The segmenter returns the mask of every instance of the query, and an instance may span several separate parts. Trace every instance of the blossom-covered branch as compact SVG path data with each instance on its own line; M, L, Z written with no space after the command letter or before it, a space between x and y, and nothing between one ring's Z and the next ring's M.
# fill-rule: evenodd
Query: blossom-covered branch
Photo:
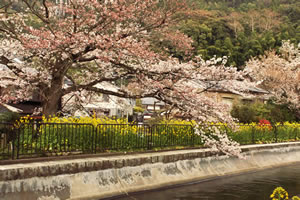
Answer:
M250 76L254 81L259 81L262 87L272 92L275 98L278 103L288 104L290 108L297 112L300 117L300 48L300 44L296 46L288 41L284 41L280 50L280 54L277 54L273 51L269 52L263 57L259 59L258 58L250 60L247 64L245 70Z

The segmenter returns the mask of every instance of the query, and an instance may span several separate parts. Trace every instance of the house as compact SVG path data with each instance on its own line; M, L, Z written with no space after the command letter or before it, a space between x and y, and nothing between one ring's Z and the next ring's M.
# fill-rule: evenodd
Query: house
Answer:
M266 102L269 98L269 92L260 88L256 87L249 86L247 93L247 95L245 95L231 91L230 91L225 88L220 87L218 88L213 88L209 90L209 92L215 95L218 102L221 102L228 105L231 109L234 105L234 104L241 103L249 103L262 102L262 103Z
M206 95L211 97L215 99L217 102L221 102L228 105L231 109L235 103L253 103L258 101L263 103L270 98L271 94L267 91L258 87L254 86L250 83L246 85L240 81L234 80L227 80L225 81L221 81L214 83L215 82L211 82L205 83L208 85L203 86L203 83L199 83L195 81L193 82L200 88L207 88L205 92ZM244 92L240 92L235 90L229 89L231 84L232 85L241 85L243 84L244 89L245 87Z
M34 113L35 109L41 107L41 103L39 94L35 92L31 93L33 94L28 94L28 99L20 102L16 102L10 101L7 103L1 102L0 105L0 113L3 112L15 112L20 114L21 115L31 115ZM4 97L8 92L12 97L14 94L17 90L15 83L15 78L11 76L10 71L5 65L0 64L0 75L1 73L0 82L0 93L1 97ZM5 82L6 87L1 86L1 82ZM13 59L17 62L21 62L17 59Z
M143 108L144 108L149 112L153 112L162 110L165 107L165 103L156 99L157 98L149 97L144 97L146 98L142 98L141 101Z
M231 109L234 104L244 102L253 103L258 101L260 102L264 102L270 98L271 94L267 91L262 89L255 86L251 83L247 84L243 83L244 92L240 92L231 88L230 85L235 85L237 86L242 85L242 82L234 80L230 80L215 82L206 82L193 80L186 83L186 84L199 89L200 92L203 91L203 94L213 99L217 102L227 104ZM170 111L165 103L158 100L154 98L142 98L141 103L145 111L143 115L144 121L153 118L155 114L159 113L161 116L162 112L166 117L171 117L184 119L186 117L181 115L181 112L177 109L173 109L172 112Z
M161 112L165 111L166 105L164 102L160 101L155 98L151 97L145 97L147 98L142 98L141 101L142 106L145 110L143 114L143 119L146 120L150 119L154 116L152 115L158 114L156 113L162 114Z
M120 117L131 116L133 113L133 108L135 104L135 101L131 99L126 99L104 94L99 94L92 92L85 92L85 99L83 102L79 101L76 95L72 96L74 94L66 95L64 96L62 102L63 114L66 113L79 116L86 115L96 114L98 116L107 116L111 117L113 116ZM36 109L42 107L41 98L38 92L33 91L32 93L27 95L28 97L25 101L17 102L12 101L6 104L2 103L0 106L0 112L4 112L8 111L20 113L18 114L22 115L32 115ZM0 95L3 97L6 93L10 93L17 91L17 87L14 83L15 79L11 76L10 71L5 65L0 65L0 71L1 75L0 80ZM108 82L103 82L93 86L97 88L106 89L112 91L117 92L120 88ZM65 88L72 86L74 84L69 79L65 78L64 83ZM1 82L10 83L9 84L5 84L10 86L7 87L1 87ZM30 68L26 69L34 72L34 69Z
M67 112L72 115L77 116L95 115L98 117L104 116L111 117L127 117L133 115L133 109L135 105L135 100L133 99L122 98L111 95L97 93L91 92L86 91L84 95L84 101L81 101L79 97L75 95L71 97L72 94L66 95L63 99L63 111ZM110 91L117 92L120 88L112 83L106 82L102 82L93 86L100 89L105 89Z

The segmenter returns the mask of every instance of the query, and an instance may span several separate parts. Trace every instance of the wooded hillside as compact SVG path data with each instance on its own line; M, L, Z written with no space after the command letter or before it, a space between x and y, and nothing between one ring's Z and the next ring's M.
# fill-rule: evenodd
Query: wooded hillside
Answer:
M280 47L282 40L289 40L293 43L299 44L300 40L300 1L296 0L190 0L190 6L194 11L187 13L185 19L180 22L177 28L189 36L194 40L193 44L194 48L193 55L202 55L206 60L216 55L218 57L225 56L229 56L229 65L240 67L244 65L245 61L262 54L267 50ZM176 54L180 57L180 51ZM169 48L172 54L172 48Z
M192 10L185 13L177 14L180 20L176 27L174 27L174 31L178 30L184 33L193 39L193 47L192 56L200 55L205 59L209 59L215 56L220 57L225 56L229 57L228 65L235 66L241 68L250 57L255 57L262 54L267 50L280 47L282 40L289 40L296 44L300 42L300 1L296 0L189 0L189 5ZM159 35L154 35L153 40L154 48L160 51L165 51L169 54L185 60L192 58L187 56L180 49L176 48L166 40L162 40ZM23 3L14 3L14 10L19 10Z

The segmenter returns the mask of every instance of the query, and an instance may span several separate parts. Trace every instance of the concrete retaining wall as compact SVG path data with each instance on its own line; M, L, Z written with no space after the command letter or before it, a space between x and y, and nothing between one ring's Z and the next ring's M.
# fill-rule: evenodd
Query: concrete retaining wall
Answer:
M208 150L203 149L195 150L187 150L153 153L117 156L102 158L92 158L58 161L8 165L0 166L0 199L7 200L32 200L37 199L41 200L60 199L97 199L131 192L157 188L165 186L220 176L246 172L299 162L300 162L300 142L290 143L262 145L244 146L243 151L246 156L246 160L224 156L217 156Z

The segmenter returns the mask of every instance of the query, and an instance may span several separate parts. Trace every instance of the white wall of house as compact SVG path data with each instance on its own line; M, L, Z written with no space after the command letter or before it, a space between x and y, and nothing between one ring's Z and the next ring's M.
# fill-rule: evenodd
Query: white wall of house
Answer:
M132 99L122 98L110 95L104 94L87 93L87 94L85 97L85 101L80 104L82 105L75 108L75 109L69 106L69 108L65 110L72 110L73 115L78 115L80 114L81 116L86 115L96 114L98 117L102 116L106 116L110 117L114 116L119 117L126 117L133 114L133 109L135 105L135 100ZM103 82L103 83L95 85L94 87L104 89L111 91L117 92L119 89L118 87L112 84L107 82ZM75 106L76 101L76 97L75 97L71 99L69 104ZM64 99L68 99L66 96Z

